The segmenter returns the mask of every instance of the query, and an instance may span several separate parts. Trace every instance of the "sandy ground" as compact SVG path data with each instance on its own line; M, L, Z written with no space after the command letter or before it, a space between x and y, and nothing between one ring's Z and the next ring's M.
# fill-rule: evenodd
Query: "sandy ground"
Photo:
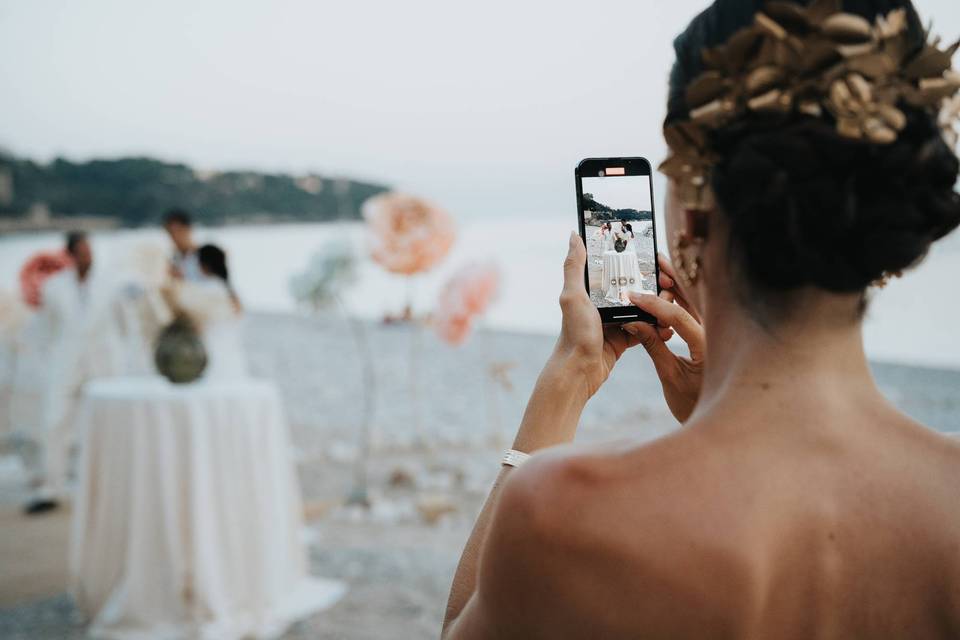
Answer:
M292 628L285 638L352 639L437 637L447 593L458 556L497 469L499 453L516 426L535 378L554 341L550 337L504 333L481 333L460 349L446 347L427 331L401 326L364 325L374 348L377 369L374 450L369 467L374 509L365 513L338 506L350 488L361 394L360 370L346 322L337 316L310 318L259 315L249 318L247 336L252 366L258 375L275 378L283 394L299 458L298 465L312 530L311 565L315 574L347 581L350 591L340 603ZM83 638L83 625L65 592L67 519L64 515L28 520L16 513L16 504L24 495L8 483L0 489L0 587L0 637L34 639ZM583 418L579 439L652 438L676 428L660 396L658 383L642 351L628 352L612 379L590 403ZM877 379L892 400L922 422L944 431L960 431L960 373L875 364ZM490 382L490 367L507 371L511 389ZM414 363L409 357L414 350L421 355Z

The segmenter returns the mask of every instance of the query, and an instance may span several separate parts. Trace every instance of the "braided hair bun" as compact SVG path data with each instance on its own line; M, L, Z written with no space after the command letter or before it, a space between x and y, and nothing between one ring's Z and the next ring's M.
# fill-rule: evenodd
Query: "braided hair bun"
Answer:
M712 171L713 189L719 208L730 226L731 251L748 282L776 292L810 286L841 293L861 292L873 281L918 263L934 242L960 225L960 196L955 192L960 162L945 142L934 117L923 110L900 104L908 122L893 144L877 144L841 137L832 123L810 117L751 116L714 132L711 146L721 158ZM671 76L668 122L687 115L683 97L688 83L701 72L700 51L725 41L733 32L748 24L764 3L757 0L717 0L676 39L677 60ZM921 47L924 37L916 11L908 0L843 1L844 10L871 20L895 8L906 8L912 36Z
M833 292L858 292L887 273L898 272L920 261L932 243L960 225L960 195L954 191L960 163L944 142L932 118L922 111L906 109L909 123L894 144L876 145L840 137L832 125L812 119L792 123L764 125L748 122L717 134L716 147L722 159L715 168L713 184L719 206L728 221L734 253L750 279L764 287L779 290L811 285Z

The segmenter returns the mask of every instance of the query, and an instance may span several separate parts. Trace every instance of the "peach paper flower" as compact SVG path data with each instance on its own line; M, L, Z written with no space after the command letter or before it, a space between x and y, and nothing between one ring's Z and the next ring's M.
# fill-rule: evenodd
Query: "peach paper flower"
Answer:
M72 258L64 251L43 251L35 254L28 259L21 268L19 276L22 296L24 301L33 308L38 308L42 302L42 288L44 283L49 277L66 268L72 264Z
M499 269L491 263L473 263L462 268L449 279L441 291L434 316L434 328L440 338L449 344L456 346L464 343L471 333L475 317L483 314L495 299L499 289L500 277Z
M379 264L392 273L411 275L429 270L447 255L455 239L455 230L452 218L443 210L417 197L395 192L390 192L369 198L364 204L362 210L369 232L371 257Z
M473 326L473 320L471 316L463 314L451 314L447 315L439 315L434 318L434 328L438 336L445 342L452 346L458 346L464 343L471 334Z

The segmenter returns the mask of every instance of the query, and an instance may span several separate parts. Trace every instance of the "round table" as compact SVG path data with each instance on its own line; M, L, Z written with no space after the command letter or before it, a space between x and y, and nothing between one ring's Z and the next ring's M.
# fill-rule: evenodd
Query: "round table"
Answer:
M333 604L345 591L343 584L308 577L302 536L302 503L291 455L291 446L276 387L269 383L249 379L174 385L159 377L99 379L86 385L80 415L81 463L70 545L71 588L79 607L90 620L92 635L111 638L178 637L242 638L279 636L293 621Z
M633 292L642 293L642 274L640 270L637 254L631 251L620 253L613 251L605 251L602 257L603 263L601 275L601 286L606 300L620 304L629 304L627 297L627 292Z

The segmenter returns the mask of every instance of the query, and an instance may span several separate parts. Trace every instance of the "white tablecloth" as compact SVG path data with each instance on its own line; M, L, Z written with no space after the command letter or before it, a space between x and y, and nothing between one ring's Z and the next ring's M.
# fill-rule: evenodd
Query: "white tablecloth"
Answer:
M605 298L611 302L628 303L627 292L631 291L642 293L642 276L639 266L637 254L631 251L620 253L613 251L606 251L603 255L602 277L601 282Z
M343 584L307 577L305 546L301 538L302 503L291 457L291 446L278 395L272 384L251 380L173 385L158 377L101 379L86 386L79 425L82 449L78 497L72 524L70 558L72 589L79 607L89 618L93 636L116 638L210 638L273 637L283 632L291 622L333 604L345 591Z

